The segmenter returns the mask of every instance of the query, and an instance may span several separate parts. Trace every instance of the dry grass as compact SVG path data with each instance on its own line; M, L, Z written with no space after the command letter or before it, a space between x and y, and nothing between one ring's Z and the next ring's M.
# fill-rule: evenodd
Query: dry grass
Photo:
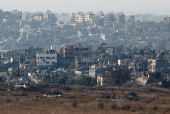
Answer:
M17 91L9 91L11 92L4 91L0 91L0 114L55 114L60 114L58 113L66 114L70 113L77 114L90 114L94 113L103 114L112 114L110 113L119 114L132 114L130 113L139 114L144 114L142 113L150 114L148 113L169 114L170 112L170 107L169 109L170 101L170 95L169 97L170 90L168 89L156 88L129 88L123 89L125 88L111 87L83 87L71 86L72 91L71 89L69 92L65 90L60 89L56 87L55 89L60 91L61 92L62 92L64 97L56 98L41 98L42 94L42 93L35 92ZM118 99L111 99L103 98L104 93L116 93L117 96L122 96L122 94L127 94L131 92L135 92L139 97L138 100ZM25 93L29 96L20 96L24 93ZM156 99L156 96L159 96L159 99Z

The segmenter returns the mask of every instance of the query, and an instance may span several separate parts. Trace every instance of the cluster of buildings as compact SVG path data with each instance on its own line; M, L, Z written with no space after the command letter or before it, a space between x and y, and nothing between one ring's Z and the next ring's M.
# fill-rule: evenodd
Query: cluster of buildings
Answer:
M124 69L129 69L131 72L129 80L137 82L143 85L146 84L148 78L151 76L162 79L166 78L169 79L169 71L168 73L169 65L170 35L170 17L165 17L159 22L155 22L151 19L143 21L138 19L137 20L135 15L127 16L122 12L116 13L110 12L105 14L101 11L95 14L91 11L87 13L80 12L76 13L72 13L67 16L69 21L65 22L57 18L57 15L49 10L47 12L27 13L25 18L22 17L23 13L17 10L7 11L0 10L0 51L1 55L0 64L1 77L7 81L21 81L25 83L56 83L56 79L61 79L67 76L69 78L79 79L83 76L88 76L97 79L98 85L108 85L108 69L112 68L112 70L119 68Z
M170 33L169 24L169 17L162 18L162 21L156 22L152 21L152 18L146 20L142 20L136 19L140 15L135 15L127 16L122 12L117 13L109 12L105 14L101 11L95 14L91 11L86 13L81 12L68 14L64 14L64 19L58 17L58 15L48 10L44 13L43 12L29 13L26 14L25 18L22 17L22 12L16 10L10 11L6 11L0 10L0 48L7 50L17 49L17 50L26 48L31 47L38 47L49 48L52 46L59 49L62 45L66 45L72 43L80 42L84 45L91 45L96 49L100 42L104 42L108 44L108 45L112 45L117 46L122 45L125 47L137 45L146 45L153 49L165 48L169 50L169 31Z
M152 50L146 46L134 47L130 47L126 48L123 46L112 46L105 43L101 43L95 50L90 46L84 46L80 43L74 43L76 44L63 45L60 49L60 51L56 51L56 49L51 49L35 48L31 47L24 50L14 50L10 51L4 50L0 50L1 55L0 58L0 76L3 80L8 82L38 83L48 84L51 83L57 83L59 79L64 79L67 84L67 80L72 79L76 80L80 79L84 76L93 78L97 80L97 85L104 86L110 85L110 81L109 72L118 69L122 69L122 71L128 70L129 74L126 75L130 77L127 81L135 82L140 84L145 85L150 76L160 80L165 79L169 80L170 70L170 51L163 49L159 51Z

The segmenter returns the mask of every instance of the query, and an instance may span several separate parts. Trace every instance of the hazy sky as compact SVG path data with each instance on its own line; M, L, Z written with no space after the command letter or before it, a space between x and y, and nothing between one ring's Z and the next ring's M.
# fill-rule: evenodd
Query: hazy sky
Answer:
M162 15L170 15L170 0L1 0L0 5L0 9L2 9L5 11L10 11L14 9L16 9L20 11L26 11L35 12L40 11L44 12L47 10L51 10L52 12L56 12L60 13L64 12L71 13L75 13L79 11L83 11L84 13L88 11L92 11L95 13L99 11L103 11L105 13L112 11L116 13L117 12L124 12L124 13L129 15L130 14L147 13Z

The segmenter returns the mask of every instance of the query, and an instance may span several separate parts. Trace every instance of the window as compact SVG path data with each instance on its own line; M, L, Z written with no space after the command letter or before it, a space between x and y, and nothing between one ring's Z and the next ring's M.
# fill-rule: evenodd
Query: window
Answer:
M40 57L40 59L44 59L44 57Z
M46 62L46 64L49 64L49 62Z
M51 59L48 57L46 57L46 59Z
M52 59L55 59L55 57L52 57Z
M31 57L27 57L27 59L31 59Z

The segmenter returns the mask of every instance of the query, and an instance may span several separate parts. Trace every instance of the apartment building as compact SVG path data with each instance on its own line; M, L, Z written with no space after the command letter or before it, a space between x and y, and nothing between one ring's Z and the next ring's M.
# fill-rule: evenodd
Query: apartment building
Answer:
M62 50L62 57L66 59L74 59L74 45L73 45L69 44L71 45L66 45L62 47L61 52Z
M38 13L28 14L27 15L25 20L28 21L42 21L44 16L44 13L40 12L36 12Z
M55 50L47 50L47 52L43 53L37 53L36 56L36 60L37 66L42 67L49 67L54 64L57 64L57 54Z
M104 21L105 26L110 27L112 26L114 21L115 21L115 17L113 13L114 12L110 12L106 14L105 17L105 23Z
M164 22L168 22L169 24L170 21L170 17L164 17L163 20Z
M13 10L12 11L8 11L2 12L3 16L3 19L12 20L21 20L22 18L22 12L21 11Z
M122 68L128 68L128 67L130 64L130 60L125 60L127 59L123 60L118 60L118 65Z
M0 38L2 38L3 30L2 26L3 18L3 11L4 10L0 9Z
M35 36L36 34L36 29L32 29L29 25L26 25L19 30L19 31L21 34L25 34L27 36L31 36L29 35Z
M2 23L3 19L3 11L4 10L0 9L0 23Z
M74 44L66 45L61 48L62 56L64 59L69 59L67 60L74 61L75 59L75 57L79 57L82 61L83 59L84 58L88 58L91 52L91 46L88 46L84 47L80 44L82 43L75 43L77 44L72 45Z
M125 24L125 16L123 12L119 12L117 16L117 22L120 23Z
M129 20L131 23L135 23L135 17L136 16L132 15L129 17Z
M88 13L84 14L81 12L77 12L79 13L73 13L69 14L70 19L71 23L80 23L87 22L91 21L91 17L95 14Z
M57 20L57 19L53 13L51 12L49 11L51 10L47 10L46 14L45 12L44 15L44 21L45 21L51 24L56 22Z

